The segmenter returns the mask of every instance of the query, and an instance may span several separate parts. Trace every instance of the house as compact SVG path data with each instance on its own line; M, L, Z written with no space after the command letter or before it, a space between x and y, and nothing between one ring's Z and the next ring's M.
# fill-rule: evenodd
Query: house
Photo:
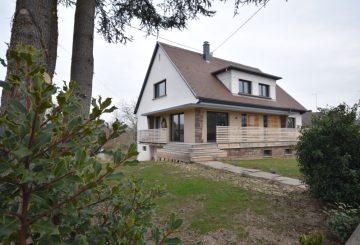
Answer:
M158 42L155 47L134 112L138 118L138 160L145 160L162 158L188 162L223 158L232 159L239 158L280 157L293 155L292 146L297 143L298 129L301 125L301 114L307 110L276 83L281 78L261 71L260 69L217 58L211 56L209 42L203 42L203 54Z
M312 122L313 118L319 117L321 115L320 112L316 112L308 111L307 112L302 114L302 126L305 127L310 127L312 126Z

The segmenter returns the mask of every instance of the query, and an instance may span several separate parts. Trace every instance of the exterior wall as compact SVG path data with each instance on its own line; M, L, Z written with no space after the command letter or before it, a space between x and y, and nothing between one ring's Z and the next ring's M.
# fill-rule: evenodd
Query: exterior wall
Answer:
M148 129L148 124L147 117L142 115L142 114L165 109L186 104L195 103L198 101L195 97L186 83L168 57L160 45L155 56L141 100L137 111L138 123L137 129L140 130ZM154 84L166 78L166 96L154 99ZM140 160L150 160L148 152L142 152L142 147L139 143L138 148L139 153L138 158Z
M244 159L254 159L269 158L273 157L274 158L292 158L296 155L295 154L294 148L293 150L291 146L287 146L283 147L269 147L247 148L243 148L225 149L221 149L227 152L227 159L229 160ZM270 150L272 151L272 155L271 157L265 156L264 155L264 150ZM285 154L285 149L292 149L292 153L290 154Z
M234 70L231 70L224 72L217 75L217 78L234 94L238 94L239 90L239 79L247 80L252 82L252 95L259 96L259 83L265 84L270 86L270 97L272 100L276 100L276 80L259 76L257 75L250 74L243 72Z
M268 127L276 128L280 128L281 126L281 116L279 115L261 114L257 113L242 112L228 112L229 114L229 126L237 126L241 127L241 115L244 113L248 114L247 122L247 126L250 127L263 127L263 116L266 115L268 116Z
M247 120L247 126L250 127L263 127L263 115L267 115L268 117L268 127L275 128L280 128L281 126L281 115L275 115L255 113L248 112L234 111L211 110L207 110L203 109L204 110L202 116L198 115L196 118L197 121L202 119L202 124L201 122L202 127L201 131L202 137L202 141L195 141L193 142L200 143L206 143L207 141L207 111L225 112L228 113L229 126L237 126L241 127L242 123L241 120L241 116L244 112L248 115Z
M237 92L233 92L232 84L232 76L231 71L227 71L229 72L224 72L217 75L217 77L228 89L228 90L232 91L232 93L238 93L238 90Z
M295 118L296 127L301 127L302 125L302 117L300 113L293 113L288 116L291 117Z
M195 110L184 111L184 142L187 143L195 143Z
M204 110L203 117L203 123L202 132L203 142L206 143L207 143L207 110Z
M141 161L147 161L151 160L152 157L151 153L150 146L149 144L144 144L138 143L137 146L137 151L139 152L139 156L138 154L137 158L140 162Z
M195 108L195 143L203 143L207 141L204 141L203 133L204 123L203 124L204 118L205 110L201 108L197 108L196 110Z

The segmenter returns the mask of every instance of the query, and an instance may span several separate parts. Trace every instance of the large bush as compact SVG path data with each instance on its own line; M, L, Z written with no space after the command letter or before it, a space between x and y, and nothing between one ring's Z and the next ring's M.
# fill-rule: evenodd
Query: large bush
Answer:
M300 170L304 176L304 180L313 196L326 203L332 203L339 202L356 205L360 203L360 125L358 120L357 122L359 105L357 103L351 108L344 103L336 107L328 109L322 109L317 117L314 117L310 128L303 129L296 148Z
M0 244L144 244L151 238L155 244L178 243L179 239L169 236L181 225L181 221L172 216L164 228L158 228L152 223L154 199L162 194L161 189L156 188L146 191L142 188L142 181L134 180L125 181L118 169L123 165L136 163L132 159L137 153L133 144L125 154L119 150L108 153L113 155L113 161L101 162L95 156L102 151L104 144L124 131L125 126L116 121L112 124L110 132L106 128L100 115L114 111L115 107L110 107L111 99L99 99L92 102L92 111L88 119L76 114L79 108L75 84L72 82L60 89L45 81L45 69L36 63L36 51L28 46L22 46L15 50L10 51L11 63L16 68L15 73L10 75L7 82L1 82L1 86L9 96L8 104L1 107L0 124Z

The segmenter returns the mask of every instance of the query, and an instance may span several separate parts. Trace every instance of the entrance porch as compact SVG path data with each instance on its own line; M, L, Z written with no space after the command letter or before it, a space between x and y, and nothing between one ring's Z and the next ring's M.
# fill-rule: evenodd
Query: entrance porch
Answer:
M292 147L296 144L299 133L298 128L292 127L288 128L288 120L286 115L263 114L250 112L205 110L204 108L192 108L182 111L172 111L149 115L147 115L148 129L138 130L138 137L139 149L144 151L148 148L148 159L160 159L177 160L186 162L212 160L234 158L257 158L273 156L280 157L287 157L293 155Z

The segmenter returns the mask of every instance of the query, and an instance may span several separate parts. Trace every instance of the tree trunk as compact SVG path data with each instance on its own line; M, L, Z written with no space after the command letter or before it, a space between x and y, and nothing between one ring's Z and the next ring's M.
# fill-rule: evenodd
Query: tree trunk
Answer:
M71 68L71 80L76 81L78 86L78 90L81 100L81 105L80 112L86 117L88 117L91 103L93 73L94 67L93 51L94 37L94 24L95 14L96 0L77 0L76 6L74 26L72 57Z
M17 0L11 33L10 45L9 49L15 48L17 44L24 44L31 45L36 48L44 50L44 55L39 58L39 62L45 65L47 72L52 79L55 70L57 54L58 32L57 4L57 0ZM5 106L7 103L7 99L9 95L2 92L1 107ZM14 72L15 68L10 62L7 71L7 77Z

